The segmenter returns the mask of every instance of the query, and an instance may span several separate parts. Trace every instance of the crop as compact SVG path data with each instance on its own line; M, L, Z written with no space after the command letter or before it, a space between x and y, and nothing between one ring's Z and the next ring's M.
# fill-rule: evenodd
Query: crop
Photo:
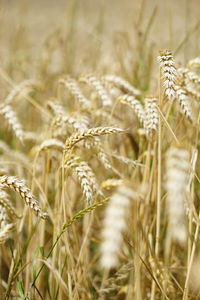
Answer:
M154 7L153 1L135 1L134 27L127 24L129 17L117 20L109 15L111 9L119 8L122 13L130 11L131 1L102 4L98 21L94 15L101 6L100 1L93 7L89 0L85 1L86 9L81 1L70 0L65 3L58 1L59 5L24 1L4 3L0 22L5 31L0 33L1 44L0 55L5 52L0 69L1 100L0 105L0 299L43 299L48 300L71 299L100 299L149 300L164 299L200 299L199 252L200 247L199 162L198 150L199 144L200 57L192 42L198 40L199 21L191 28L182 15L175 25L188 26L183 40L175 39L176 31L170 22L170 41L162 34L164 41L153 33L154 24L164 31L164 26L157 16L164 17L162 9L167 7L164 0ZM171 22L178 8L174 2L174 9L166 18ZM109 32L115 24L124 25L122 31ZM13 23L16 27L13 34L5 25ZM33 25L42 11L40 27ZM187 2L193 13L198 10L198 3L193 6ZM59 25L50 22L52 13ZM32 26L40 29L36 34L30 30ZM87 10L87 20L83 17Z

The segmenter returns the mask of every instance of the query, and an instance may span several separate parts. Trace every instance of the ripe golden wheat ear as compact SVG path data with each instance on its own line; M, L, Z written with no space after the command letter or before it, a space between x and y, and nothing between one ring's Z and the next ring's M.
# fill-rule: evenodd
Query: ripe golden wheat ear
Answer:
M91 104L90 100L87 99L83 94L77 81L69 76L65 78L59 80L59 83L64 85L70 92L83 108L87 109L91 108Z
M16 192L20 194L21 197L25 202L40 218L45 219L48 217L47 213L43 212L42 211L38 203L28 187L25 185L24 181L17 178L13 176L3 175L4 176L0 176L0 186L6 186L10 188L15 190Z
M127 228L127 216L130 210L131 200L134 196L133 191L129 188L125 186L120 186L112 196L107 207L103 223L102 235L101 254L101 263L102 267L108 270L117 266L119 262L119 255L121 247L123 243L123 238L122 234Z
M88 75L80 78L80 82L83 82L88 84L95 89L95 90L99 97L102 101L102 103L103 107L108 107L112 106L112 100L110 96L104 87L102 82L93 75Z
M23 131L21 123L20 123L18 118L15 112L10 105L1 105L0 108L0 115L3 115L12 129L16 136L20 141L23 141L24 137L24 131Z
M121 77L120 76L112 75L106 75L102 77L102 80L111 84L115 86L121 90L125 93L135 97L139 97L141 94L141 92L133 86L127 81Z
M65 143L65 147L64 149L65 151L69 150L77 143L82 140L95 137L98 136L100 136L108 134L119 133L123 133L124 131L124 130L120 128L108 127L95 127L97 128L92 128L85 130L84 130L77 132L67 139Z
M119 99L121 103L126 104L131 107L137 116L140 122L144 125L145 123L145 111L143 106L139 100L138 100L133 96L126 94L127 95L120 96Z
M200 57L196 57L196 58L190 60L187 65L189 69L193 69L191 70L196 69L198 69L196 70L200 69Z
M175 82L177 75L177 70L176 70L174 61L172 53L170 50L163 50L165 51L160 51L160 56L158 56L158 60L160 64L160 68L163 75L162 77L163 81L163 84L165 91L164 91L167 98L170 100L174 99L175 95Z
M66 160L64 166L66 168L68 168L74 170L77 175L79 182L80 182L83 193L86 198L88 206L89 205L91 205L94 201L95 195L98 193L102 194L101 193L100 189L97 182L95 175L93 171L86 161L82 161L80 157L76 156L66 156L65 158Z
M0 244L4 243L8 238L10 234L14 228L14 221L16 218L20 218L18 216L15 212L15 210L11 203L8 199L8 196L6 192L2 190L0 190Z
M188 174L190 170L190 155L188 151L184 149L175 148L171 148L167 153L166 160L166 182L167 200L167 204L169 223L168 229L169 235L172 239L177 241L182 244L186 243L187 238L186 217L185 205L186 203L186 197L188 190L189 179Z
M149 98L145 98L145 120L144 125L146 132L147 136L151 136L150 137L154 134L153 133L157 132L158 128L159 120L159 115L157 106L158 104L158 99L154 97L147 97Z

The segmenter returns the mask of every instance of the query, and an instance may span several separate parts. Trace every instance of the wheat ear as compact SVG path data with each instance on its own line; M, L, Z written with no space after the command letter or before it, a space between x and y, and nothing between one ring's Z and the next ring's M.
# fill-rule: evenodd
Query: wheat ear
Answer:
M126 104L132 108L137 116L139 120L143 125L145 121L145 111L142 104L141 104L139 100L135 99L135 97L127 94L126 95L120 96L119 99L122 102L120 103Z
M99 97L102 101L103 106L111 106L112 104L112 100L108 93L104 87L101 81L94 76L92 75L88 75L81 78L80 79L81 82L84 82L90 84L96 91Z
M149 98L145 98L145 111L146 115L145 122L145 126L146 132L148 136L152 136L155 131L156 133L158 129L159 119L158 109L157 107L158 103L158 99L154 97L147 97Z
M21 125L15 112L10 105L5 105L1 107L0 108L0 114L4 116L8 123L11 127L15 134L17 138L22 141L24 137L24 132Z
M127 226L127 222L126 222L130 207L131 199L134 195L131 189L125 186L120 186L116 191L111 198L106 210L104 219L103 224L102 236L101 253L101 263L102 267L109 270L110 269L117 266L119 261L119 255L123 240L122 234L125 230Z
M88 164L86 163L88 162L82 161L81 162L80 157L76 156L69 159L67 158L65 165L65 167L72 169L76 172L79 182L80 182L83 193L85 195L87 202L88 205L91 205L93 202L95 195L99 190L99 189L94 172L92 170Z
M48 139L44 141L43 141L41 145L38 147L38 151L40 151L48 149L55 149L61 151L64 149L64 143L61 141L57 139Z
M141 92L133 86L127 81L119 76L113 75L106 75L102 77L102 80L110 83L114 85L118 88L122 90L124 92L133 96L137 97L141 95Z
M181 109L183 113L188 119L191 123L192 121L193 123L194 119L193 115L192 110L189 99L186 92L181 86L177 85L175 86L176 92L176 97L180 105Z
M117 133L122 133L125 131L121 129L113 127L95 127L97 128L92 128L85 130L80 131L74 134L67 139L65 143L65 147L64 150L66 151L70 149L77 143L82 140L95 137L96 136L100 136L108 134Z
M10 200L8 200L8 195L5 191L1 190L0 191L0 205L6 208L7 211L9 215L13 218L21 218L17 215L16 210L12 204Z
M184 243L187 239L186 220L186 215L185 208L187 192L188 183L189 177L188 177L190 166L189 152L183 149L173 148L167 152L166 163L166 181L167 201L167 205L169 221L169 234L172 239L176 240L180 243Z
M91 107L91 103L90 102L83 94L79 86L77 81L74 79L69 77L58 80L60 81L58 82L65 85L64 86L71 92L71 94L75 97L73 98L77 99L80 104L85 108Z
M188 62L188 68L193 69L199 69L200 67L200 57L197 57L193 59Z
M12 176L2 175L4 176L0 176L0 185L9 187L9 188L13 189L18 193L19 193L21 197L30 208L34 210L34 211L40 218L45 219L48 217L47 213L42 212L40 207L38 203L35 199L29 188L25 185L24 181Z
M165 89L165 94L169 100L170 100L174 99L175 95L175 82L177 74L172 53L170 50L166 50L164 51L160 51L160 56L158 56L158 60L160 63L160 67L163 75L162 77L163 81L163 85Z

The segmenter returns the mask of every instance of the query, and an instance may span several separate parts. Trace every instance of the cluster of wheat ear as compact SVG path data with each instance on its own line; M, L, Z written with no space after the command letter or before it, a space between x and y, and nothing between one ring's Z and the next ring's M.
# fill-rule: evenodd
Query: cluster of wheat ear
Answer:
M179 66L170 50L160 51L157 62L157 82L143 89L142 85L119 74L106 74L102 72L78 76L66 75L41 80L29 79L15 85L0 104L0 116L2 124L0 132L0 242L4 254L13 241L16 249L0 262L8 272L2 275L2 289L7 298L16 297L20 294L23 299L35 298L48 299L104 299L180 299L180 294L186 300L190 291L190 277L196 249L199 244L199 205L198 201L199 191L198 156L199 138L200 58L193 59L185 66ZM21 201L16 201L20 195L27 207L46 222L39 222L31 213L27 214ZM30 118L30 122L26 122L24 115ZM29 189L23 180L18 178L24 178L28 183ZM16 236L20 237L18 246ZM40 207L45 207L46 213Z

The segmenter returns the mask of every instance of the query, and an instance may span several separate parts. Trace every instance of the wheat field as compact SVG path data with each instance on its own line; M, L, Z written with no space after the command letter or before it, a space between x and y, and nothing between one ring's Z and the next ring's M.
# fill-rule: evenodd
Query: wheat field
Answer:
M16 299L27 300L96 300L179 300L200 299L200 174L199 170L200 76L200 2L196 0L163 1L159 0L35 0L1 0L0 5L0 91L0 300Z

